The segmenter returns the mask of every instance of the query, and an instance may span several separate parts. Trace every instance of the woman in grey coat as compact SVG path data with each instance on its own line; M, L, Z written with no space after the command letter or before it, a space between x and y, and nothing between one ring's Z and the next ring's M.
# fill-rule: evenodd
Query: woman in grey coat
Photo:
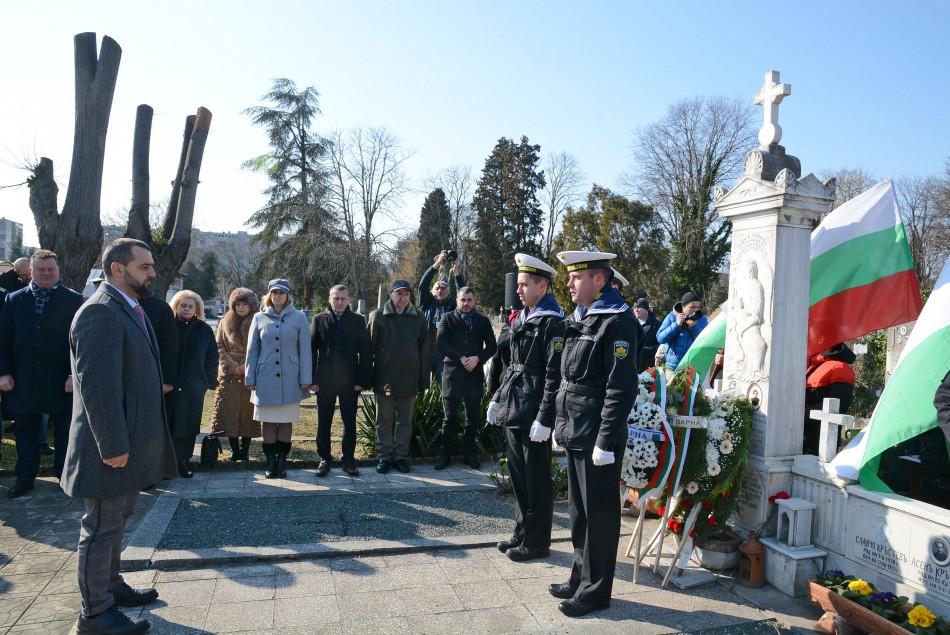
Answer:
M263 423L263 448L266 458L265 477L270 478L284 478L286 458L291 448L292 426L299 418L300 401L307 396L312 380L311 342L308 322L304 313L293 306L291 283L283 279L273 279L268 285L268 290L262 301L262 311L254 315L250 328L246 361L245 384L252 392L251 400L254 405L254 419Z

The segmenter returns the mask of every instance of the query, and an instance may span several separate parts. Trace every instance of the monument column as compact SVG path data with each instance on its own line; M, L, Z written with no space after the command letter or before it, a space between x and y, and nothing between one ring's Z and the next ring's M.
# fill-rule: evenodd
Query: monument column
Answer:
M782 131L778 124L778 103L792 91L790 85L779 83L779 72L766 72L765 84L755 97L755 103L764 105L764 122L759 134L760 146L748 154L743 175L731 192L718 187L714 193L718 213L733 224L723 386L749 398L755 406L750 460L742 484L737 522L742 527L752 530L764 522L768 514L768 497L781 490L792 491L792 457L801 453L805 409L804 405L810 265L810 234L818 218L829 210L835 195L834 179L821 183L812 173L802 177L800 163L780 145Z

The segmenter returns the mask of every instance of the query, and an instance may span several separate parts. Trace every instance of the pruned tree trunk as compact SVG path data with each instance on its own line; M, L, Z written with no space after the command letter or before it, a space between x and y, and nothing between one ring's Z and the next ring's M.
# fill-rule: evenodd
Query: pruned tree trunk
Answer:
M212 117L211 111L199 106L197 114L188 116L186 120L179 163L172 185L171 197L160 229L152 232L150 223L148 157L149 152L152 109L146 104L138 107L133 152L133 199L125 235L146 242L152 249L156 272L156 279L152 285L152 293L163 299L189 252L200 168Z
M100 211L102 178L106 138L122 48L108 36L103 37L101 48L97 54L95 33L82 33L74 36L75 84L75 126L71 166L68 187L62 212L58 212L58 190L54 178L52 161L44 156L28 180L31 208L37 228L41 247L55 251L60 255L61 280L69 287L81 291L85 285L89 271L101 256L102 234Z

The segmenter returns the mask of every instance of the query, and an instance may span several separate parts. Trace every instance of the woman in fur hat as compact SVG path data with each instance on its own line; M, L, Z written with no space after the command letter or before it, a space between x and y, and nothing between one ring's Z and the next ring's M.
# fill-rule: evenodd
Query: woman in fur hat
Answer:
M219 358L218 384L212 418L212 431L224 433L229 439L231 450L231 461L247 460L251 438L261 436L261 424L253 419L253 405L251 401L251 391L244 384L245 364L249 331L254 314L258 311L259 302L255 293L249 289L241 287L233 290L228 297L229 309L220 321L216 336Z

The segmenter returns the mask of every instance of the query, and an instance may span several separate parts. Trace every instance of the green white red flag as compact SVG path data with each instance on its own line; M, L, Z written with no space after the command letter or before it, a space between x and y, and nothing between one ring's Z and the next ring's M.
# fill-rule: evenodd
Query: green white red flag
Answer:
M936 390L950 369L950 260L943 270L905 345L898 363L877 404L870 425L836 456L832 464L839 475L847 478L858 479L865 488L877 491L891 491L878 475L881 454L893 447L938 426L937 413L934 404Z

